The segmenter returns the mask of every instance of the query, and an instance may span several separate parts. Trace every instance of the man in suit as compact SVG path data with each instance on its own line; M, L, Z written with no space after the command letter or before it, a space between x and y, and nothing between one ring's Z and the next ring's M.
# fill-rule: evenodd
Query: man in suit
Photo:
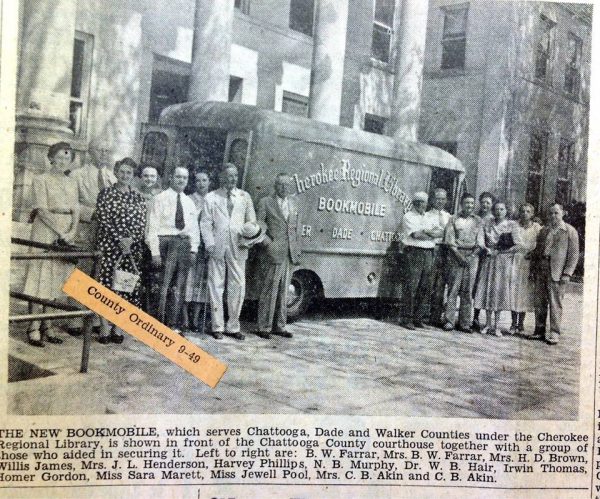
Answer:
M246 222L257 222L253 203L248 193L236 187L238 180L238 171L236 166L227 162L220 173L220 188L207 194L204 203L204 208L200 223L201 232L208 257L208 294L212 310L212 334L217 339L222 339L224 331L241 341L245 338L241 332L239 319L245 295L245 267L248 254L248 249L240 244L241 233ZM225 286L227 286L227 300L228 320L226 329L224 322L223 297Z
M534 338L545 339L548 344L553 345L558 343L561 332L561 326L563 302L566 284L569 282L578 262L579 254L579 238L576 229L563 221L564 212L561 204L554 204L549 208L548 223L539 233L533 257L537 265L532 269L536 276L536 292L535 296L536 322ZM550 332L546 333L546 321L549 308L550 314Z
M291 266L298 263L300 254L299 235L299 217L295 200L288 196L290 181L290 177L284 173L277 175L274 186L274 194L261 199L258 206L258 222L266 232L264 246L263 261L266 271L259 299L257 335L266 339L270 338L271 333L291 339L292 334L286 330L287 316L287 297L291 276Z
M150 250L153 266L160 270L160 289L158 309L158 319L183 336L181 323L185 281L190 267L199 248L200 240L197 211L194 202L183 192L188 183L189 173L186 168L176 167L170 177L170 187L153 198L148 215L146 239L146 243ZM168 294L173 287L172 301L167 304Z

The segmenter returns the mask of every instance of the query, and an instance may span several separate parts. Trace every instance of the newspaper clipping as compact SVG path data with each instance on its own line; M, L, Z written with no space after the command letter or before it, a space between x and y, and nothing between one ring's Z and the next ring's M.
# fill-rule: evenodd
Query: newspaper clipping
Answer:
M0 0L0 218L0 320L5 330L0 344L0 497L147 497L228 498L245 497L600 497L600 381L597 370L599 213L598 194L598 94L597 6L592 3L519 0Z

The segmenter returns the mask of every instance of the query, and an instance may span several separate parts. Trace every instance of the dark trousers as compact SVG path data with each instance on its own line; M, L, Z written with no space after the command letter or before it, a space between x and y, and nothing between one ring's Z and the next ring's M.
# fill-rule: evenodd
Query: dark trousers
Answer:
M446 247L437 245L434 251L431 284L432 286L430 308L430 314L429 318L432 323L437 324L442 322L444 313L444 306L445 290L447 282L448 263Z
M405 248L405 279L403 289L403 312L404 320L409 321L422 321L426 317L431 290L431 283L433 259L433 249L426 249L409 246Z
M191 246L189 237L171 236L159 236L159 249L162 262L162 267L160 275L160 289L158 309L158 319L170 327L174 327L178 325L181 317L187 275L191 264ZM172 287L172 298L169 302L169 306L167 311L167 303L169 291Z

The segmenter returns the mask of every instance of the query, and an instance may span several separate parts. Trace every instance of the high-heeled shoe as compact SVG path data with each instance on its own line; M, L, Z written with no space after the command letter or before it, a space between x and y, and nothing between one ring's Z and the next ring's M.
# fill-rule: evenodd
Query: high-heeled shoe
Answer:
M42 338L46 338L45 339L48 343L55 344L62 344L63 340L53 334L52 335L53 330L52 326L44 326L43 323L40 329L40 333Z
M42 338L40 331L37 329L31 329L27 331L29 345L40 348L44 348L44 343L41 338Z

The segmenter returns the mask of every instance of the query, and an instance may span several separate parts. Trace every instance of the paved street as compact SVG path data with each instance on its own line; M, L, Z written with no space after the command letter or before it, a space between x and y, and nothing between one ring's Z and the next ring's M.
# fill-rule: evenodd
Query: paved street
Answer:
M39 349L28 346L22 326L13 328L10 335L11 371L16 376L42 376L8 384L8 412L14 414L205 413L268 413L507 418L522 419L573 419L577 417L579 381L582 295L580 285L574 284L568 294L564 336L560 345L553 347L518 337L496 337L445 332L433 328L415 331L405 330L390 319L376 320L368 313L371 303L358 301L326 301L302 320L289 326L295 338L288 340L277 337L267 341L249 334L243 343L229 338L219 341L207 336L191 336L191 340L227 364L229 369L216 389L212 390L149 348L129 336L122 345L105 346L93 341L89 374L79 374L82 340L63 335L66 344ZM529 314L526 324L528 332L533 328L533 316ZM254 325L245 323L247 331Z

